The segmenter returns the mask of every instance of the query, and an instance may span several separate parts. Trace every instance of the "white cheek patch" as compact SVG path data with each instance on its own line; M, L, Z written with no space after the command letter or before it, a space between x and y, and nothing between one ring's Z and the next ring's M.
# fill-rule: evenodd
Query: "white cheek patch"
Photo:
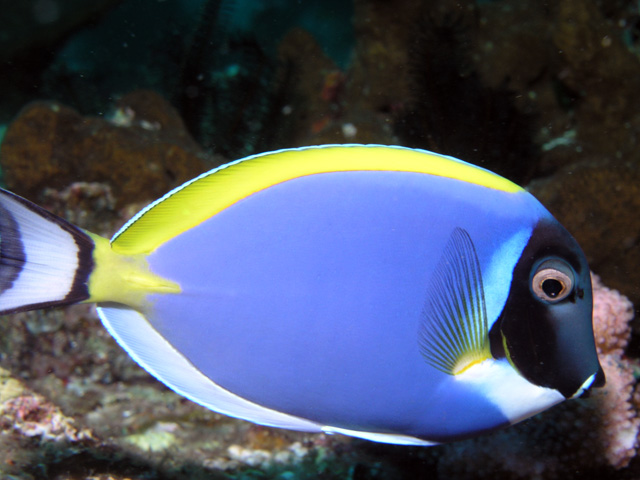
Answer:
M556 390L534 385L516 372L506 359L495 360L489 359L468 369L455 377L457 381L463 382L469 385L495 405L509 420L512 425L564 401L565 397Z

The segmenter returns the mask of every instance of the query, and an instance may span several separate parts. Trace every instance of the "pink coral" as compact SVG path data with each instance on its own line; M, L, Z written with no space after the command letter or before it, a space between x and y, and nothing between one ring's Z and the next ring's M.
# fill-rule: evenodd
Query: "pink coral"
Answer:
M59 408L40 395L25 390L23 394L5 401L0 406L0 430L12 429L27 437L39 437L43 439L57 441L64 440L74 442L93 439L91 432L85 428L78 428L72 419L64 415Z
M633 306L629 300L617 291L605 287L597 275L592 274L594 304L593 306L594 332L599 355L614 355L621 357L630 337L630 321L633 316Z
M599 357L607 378L607 384L599 396L602 397L601 405L604 413L600 430L600 440L606 447L604 454L610 464L617 468L626 466L636 452L640 422L637 412L631 403L635 381L633 374L633 365L622 355L628 343L631 331L630 322L633 317L633 306L629 300L618 292L604 286L597 275L592 275L594 302L593 314L594 322L594 330Z
M601 424L599 430L599 442L604 448L603 453L609 464L617 468L627 466L635 454L638 441L638 433L640 421L637 412L632 403L635 380L633 374L633 369L628 360L611 355L605 355L601 357L601 362L607 378L607 384L598 396L600 400L598 405L601 410Z

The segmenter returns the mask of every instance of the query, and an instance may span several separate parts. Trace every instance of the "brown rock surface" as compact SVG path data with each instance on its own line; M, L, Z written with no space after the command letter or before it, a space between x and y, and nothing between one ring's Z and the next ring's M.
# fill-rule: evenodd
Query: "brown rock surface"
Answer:
M108 120L98 117L84 117L75 110L55 102L36 102L26 106L9 127L3 141L0 159L8 189L31 199L37 199L40 191L46 187L61 189L74 182L104 182L110 185L120 206L137 201L155 199L171 189L210 168L206 155L189 135L177 112L160 95L147 91L138 91L124 97L119 101L115 114Z

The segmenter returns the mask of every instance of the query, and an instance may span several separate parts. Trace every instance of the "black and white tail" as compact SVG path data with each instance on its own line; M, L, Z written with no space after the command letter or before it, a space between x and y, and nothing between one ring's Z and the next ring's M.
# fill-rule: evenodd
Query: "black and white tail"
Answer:
M93 268L93 254L94 242L91 237L81 230L63 219L16 195L0 189L0 314L4 314L58 305L75 303L89 298L87 279Z

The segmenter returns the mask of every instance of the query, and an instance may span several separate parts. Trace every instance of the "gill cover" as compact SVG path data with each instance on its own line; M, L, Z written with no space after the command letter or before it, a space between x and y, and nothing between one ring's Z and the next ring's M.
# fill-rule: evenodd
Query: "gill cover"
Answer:
M540 220L534 229L529 241L514 269L513 278L508 298L502 313L490 332L492 354L497 357L506 356L514 367L528 380L536 385L556 389L566 398L578 396L591 386L603 386L605 378L597 357L592 326L592 295L590 275L585 256L569 233L555 220L546 218Z

